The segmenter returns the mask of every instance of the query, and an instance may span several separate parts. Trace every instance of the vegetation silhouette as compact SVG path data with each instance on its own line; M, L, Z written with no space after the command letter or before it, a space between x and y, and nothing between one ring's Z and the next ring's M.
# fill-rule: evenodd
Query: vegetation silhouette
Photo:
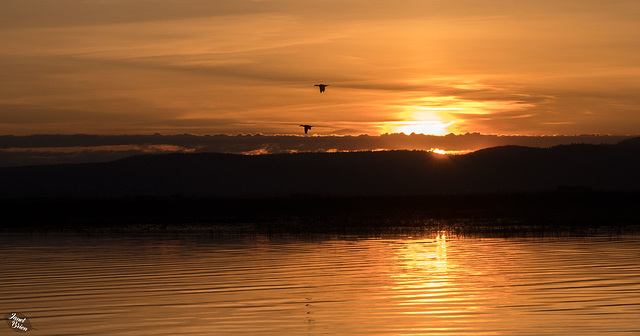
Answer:
M216 235L244 233L253 234L314 234L318 233L359 235L422 234L446 231L448 235L519 236L591 235L595 234L616 235L640 232L640 215L636 205L640 203L640 192L552 192L429 195L419 196L366 196L332 197L298 195L287 197L254 198L181 197L176 195L168 197L70 198L40 198L0 199L3 217L0 233L47 231L58 232L69 229L90 233L93 229L98 234L109 232L194 232Z
M567 145L544 148L510 146L491 148L464 155L442 155L421 151L407 151L242 155L213 153L149 155L137 156L105 163L34 166L0 168L0 207L4 215L0 231L7 232L18 228L59 230L68 228L80 230L96 229L145 231L204 230L214 234L247 230L251 233L283 233L380 234L445 230L456 235L477 234L500 236L572 234L619 234L640 231L640 175L640 141L632 139L615 145Z

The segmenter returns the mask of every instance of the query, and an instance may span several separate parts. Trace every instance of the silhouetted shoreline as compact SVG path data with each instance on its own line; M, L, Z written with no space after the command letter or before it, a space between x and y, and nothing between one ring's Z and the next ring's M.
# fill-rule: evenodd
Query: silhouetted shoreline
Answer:
M640 201L640 192L613 192L551 191L544 192L413 196L324 197L298 196L279 198L254 198L240 199L197 197L135 197L113 198L36 198L0 200L3 211L3 231L60 232L66 231L85 232L136 232L140 233L195 232L214 234L229 233L275 233L310 234L315 233L368 234L424 232L444 230L458 234L529 235L556 235L567 234L578 235L640 233L640 211L636 208Z
M197 232L302 233L366 233L446 229L457 233L490 232L548 233L571 232L580 235L613 232L637 232L640 225L640 137L611 145L567 145L544 148L509 146L490 148L463 155L443 155L421 151L405 151L256 155L252 156L215 153L144 155L103 163L15 167L0 168L0 203L3 219L2 230L48 230L162 232L193 231Z
M216 153L141 155L104 163L9 167L0 168L0 198L49 197L95 197L156 196L167 197L171 195L226 198L271 197L286 197L300 194L318 196L385 196L512 192L555 190L560 188L610 191L640 191L640 137L613 145L567 145L544 148L508 146L490 148L463 155L444 155L422 151L383 151L254 155L243 155Z

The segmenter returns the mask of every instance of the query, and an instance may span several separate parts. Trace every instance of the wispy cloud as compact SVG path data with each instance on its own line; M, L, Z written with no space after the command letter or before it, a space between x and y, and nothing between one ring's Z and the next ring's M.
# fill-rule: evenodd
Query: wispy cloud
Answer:
M67 133L77 131L102 133L121 132L288 133L300 122L330 125L322 133L383 133L398 123L437 122L448 126L447 131L519 134L636 133L640 126L639 110L640 36L640 4L633 0L562 2L544 0L535 2L506 0L396 1L330 0L314 3L285 0L260 1L148 0L106 1L98 0L27 0L7 2L0 14L0 69L3 75L0 79L0 133ZM313 85L321 81L331 84L326 93L319 94Z

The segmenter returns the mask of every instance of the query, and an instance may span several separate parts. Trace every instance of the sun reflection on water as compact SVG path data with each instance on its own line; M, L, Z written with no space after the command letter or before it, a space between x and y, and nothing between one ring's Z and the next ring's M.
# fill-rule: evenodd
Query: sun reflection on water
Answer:
M470 298L476 295L469 292L473 289L460 287L459 279L450 272L456 269L447 253L448 244L446 232L439 232L433 240L413 240L407 241L395 250L396 256L397 273L392 276L395 281L394 289L397 293L397 305L403 307L403 315L437 315L443 318L451 318L455 316L465 316L481 308L467 304Z
M224 236L217 238L194 236L126 236L90 237L79 235L59 237L33 235L27 240L0 237L0 251L4 255L2 267L12 273L3 278L11 291L0 292L0 303L8 302L18 311L33 312L34 325L48 334L153 335L195 334L238 335L428 335L576 335L627 334L638 329L639 239L583 238L514 239L460 237L448 231L417 237L368 238L338 237L315 237L294 238L277 235ZM114 324L113 317L124 313L133 324ZM43 282L43 278L57 280Z
M398 289L407 288L441 287L447 278L448 265L447 256L447 247L446 232L440 232L433 241L408 241L396 250L397 264L400 268L399 272L394 276L399 285Z

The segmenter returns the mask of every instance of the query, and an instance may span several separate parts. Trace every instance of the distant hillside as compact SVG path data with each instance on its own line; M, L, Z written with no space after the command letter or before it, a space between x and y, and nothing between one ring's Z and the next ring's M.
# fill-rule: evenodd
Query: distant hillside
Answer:
M395 133L376 136L365 135L353 136L313 136L248 134L235 136L227 135L206 135L202 136L186 134L176 135L101 135L79 134L71 135L55 134L30 135L24 136L0 135L0 167L11 167L33 165L108 162L136 155L151 154L186 153L278 154L296 152L331 152L381 150L429 150L435 148L452 152L467 152L491 147L513 145L544 148L564 144L614 144L633 136L592 135L519 136L507 135L492 135L476 133L450 134L444 136Z
M159 195L238 197L303 195L403 195L534 190L554 190L561 188L568 190L640 190L640 147L637 140L629 140L617 145L565 145L548 148L536 148L515 146L495 147L459 156L444 156L422 151L403 151L253 155L216 154L210 153L145 155L104 163L14 167L0 168L0 197L59 197L64 196L95 197Z

